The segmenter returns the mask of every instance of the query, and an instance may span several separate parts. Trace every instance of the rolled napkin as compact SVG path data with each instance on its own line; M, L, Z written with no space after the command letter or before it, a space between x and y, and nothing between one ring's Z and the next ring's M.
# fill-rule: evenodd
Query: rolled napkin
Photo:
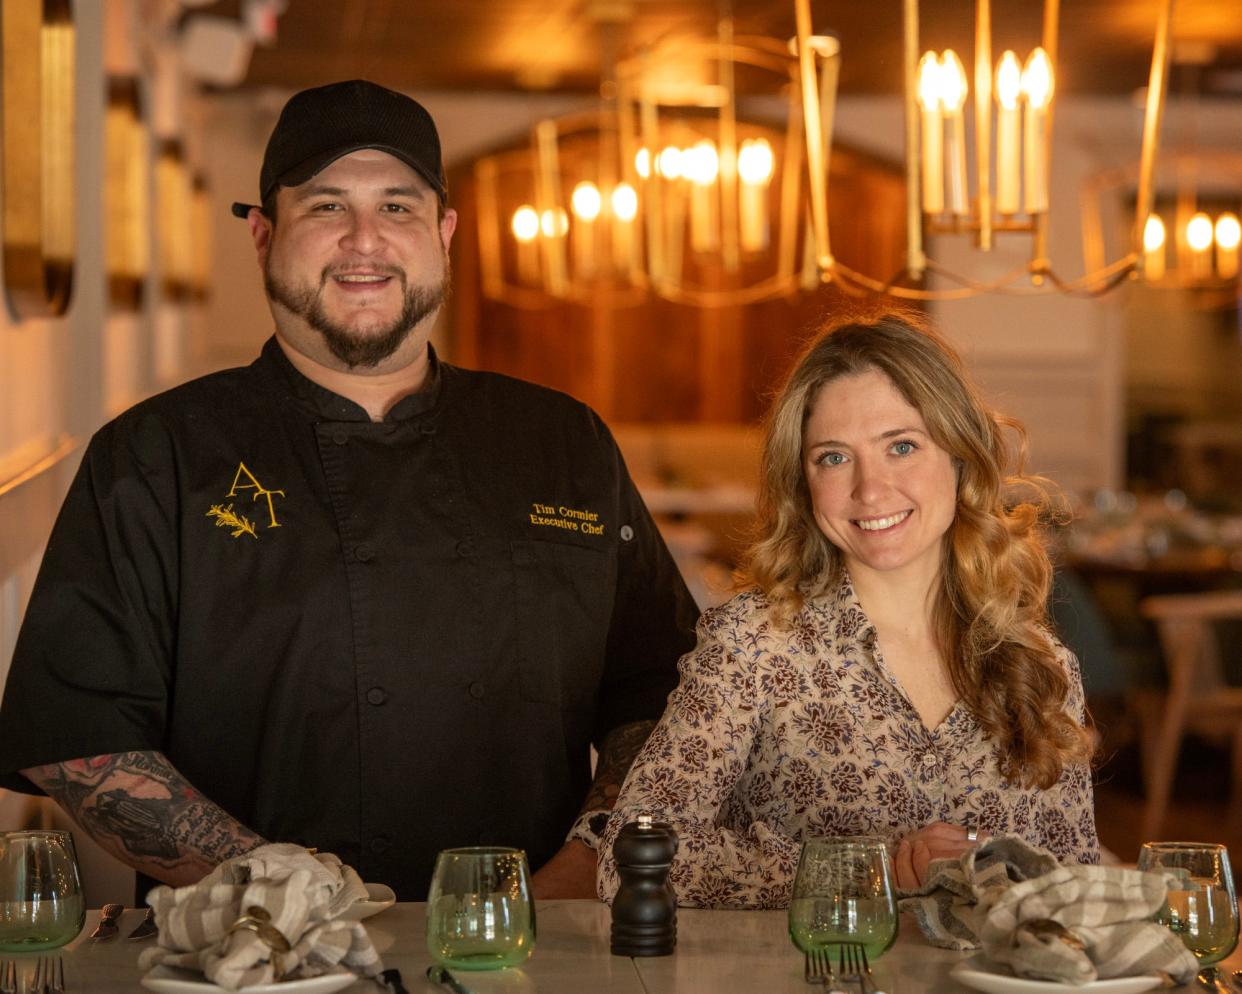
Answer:
M901 910L912 912L931 944L963 951L981 947L989 960L1006 965L1018 976L1076 984L1137 974L1166 973L1178 983L1190 982L1199 968L1196 959L1169 930L1151 920L1163 903L1172 874L1088 865L1062 866L1053 856L1016 836L999 834L956 860L933 860L925 885L898 902Z
M157 886L147 895L159 928L158 945L144 951L138 963L146 970L159 964L202 972L209 981L230 992L253 985L347 971L374 978L384 967L363 924L337 917L351 904L368 896L358 873L329 853L312 854L300 846L282 843L266 845L221 864L197 884L180 888Z

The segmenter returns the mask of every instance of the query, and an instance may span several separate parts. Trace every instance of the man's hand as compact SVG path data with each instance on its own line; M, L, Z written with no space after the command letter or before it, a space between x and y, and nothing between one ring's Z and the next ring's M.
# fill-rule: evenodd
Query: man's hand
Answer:
M575 839L569 841L543 866L533 875L532 882L533 897L538 900L561 899L596 899L596 852L582 842Z
M903 890L916 889L925 883L930 862L937 859L957 859L964 853L980 844L990 833L980 832L976 841L970 841L967 837L967 829L962 826L939 822L933 822L919 830L908 834L898 846L895 858L896 885Z

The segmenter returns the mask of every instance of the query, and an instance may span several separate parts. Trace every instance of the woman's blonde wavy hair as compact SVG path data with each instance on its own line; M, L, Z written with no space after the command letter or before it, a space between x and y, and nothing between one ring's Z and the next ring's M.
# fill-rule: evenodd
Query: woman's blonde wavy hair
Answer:
M831 380L875 369L884 373L922 417L933 440L952 457L959 477L955 520L944 537L944 569L932 612L935 633L955 690L1000 749L1005 780L1047 788L1056 782L1066 764L1091 759L1090 736L1064 709L1070 683L1052 644L1046 607L1052 573L1040 518L1051 506L1043 480L1023 474L1027 438L1021 424L987 408L969 381L957 353L914 312L889 311L874 315L845 317L827 324L803 352L769 412L762 466L756 535L741 577L766 592L777 624L787 627L808 597L831 590L843 577L843 558L815 523L803 463L803 431L819 392ZM1005 494L1021 487L1023 501L1007 508ZM1005 429L1012 430L1017 446L1006 446Z

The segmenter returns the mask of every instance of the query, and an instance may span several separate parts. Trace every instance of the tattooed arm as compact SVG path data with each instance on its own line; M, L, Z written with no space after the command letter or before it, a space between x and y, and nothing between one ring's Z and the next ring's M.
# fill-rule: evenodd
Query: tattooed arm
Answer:
M612 730L605 738L598 757L595 776L582 808L583 813L613 808L628 770L656 723L649 720L627 723ZM596 851L578 839L570 839L559 852L533 875L532 886L535 897L542 899L565 898L595 898Z
M187 782L161 752L143 751L96 756L25 769L23 775L55 800L98 844L124 863L153 878L177 886L195 883L219 863L264 844L265 840L238 822Z

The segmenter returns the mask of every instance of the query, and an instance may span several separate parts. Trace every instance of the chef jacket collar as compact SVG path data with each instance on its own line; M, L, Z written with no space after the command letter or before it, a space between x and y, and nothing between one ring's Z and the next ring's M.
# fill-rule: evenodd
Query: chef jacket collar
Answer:
M281 374L281 378L291 390L294 400L307 411L321 419L336 421L371 421L368 412L360 405L316 383L304 375L291 363L273 335L263 346L262 358ZM428 375L423 387L415 393L405 396L390 409L384 418L385 422L410 420L426 413L434 408L439 397L442 378L439 360L433 346L428 343Z

